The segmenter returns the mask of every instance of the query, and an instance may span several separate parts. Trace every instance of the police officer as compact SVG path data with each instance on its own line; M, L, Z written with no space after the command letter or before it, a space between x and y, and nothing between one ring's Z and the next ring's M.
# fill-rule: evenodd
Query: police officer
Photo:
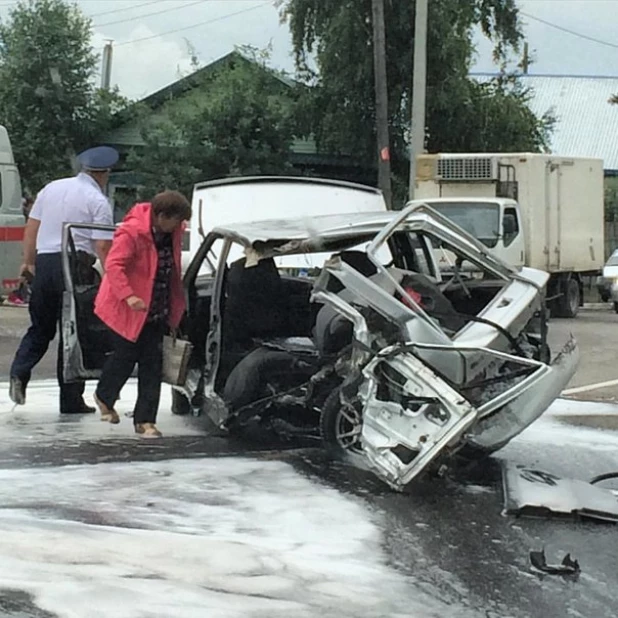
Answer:
M41 190L34 203L24 233L23 250L24 262L20 270L22 277L33 277L29 309L31 324L18 349L10 371L10 398L15 404L24 405L26 398L26 389L32 370L43 357L55 335L61 316L64 283L62 270L61 249L63 226L65 222L113 225L112 207L103 192L108 181L111 168L118 162L118 152L109 146L88 149L77 156L82 170L77 176L53 181ZM92 230L74 230L72 234L77 255L91 267L98 256L103 267L111 244L112 235L108 232ZM58 350L57 377L60 388L60 413L94 413L94 408L87 406L83 398L84 382L65 383L63 379L62 332Z

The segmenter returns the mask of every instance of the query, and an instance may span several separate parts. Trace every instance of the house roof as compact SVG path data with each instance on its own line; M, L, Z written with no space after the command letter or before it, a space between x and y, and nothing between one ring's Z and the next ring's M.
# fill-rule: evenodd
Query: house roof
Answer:
M170 100L178 98L202 84L205 77L234 62L242 62L256 66L261 66L237 51L233 51L218 59L185 77L172 83L144 98L139 103L150 108L153 112ZM119 147L144 146L144 141L141 134L139 123L133 115L134 106L132 105L117 114L113 128L107 131L101 138L101 142ZM292 151L293 155L309 157L315 156L317 152L315 140L311 138L297 138L293 140ZM305 85L267 68L263 68L270 73L273 78L288 88L300 87Z
M519 76L523 86L532 88L534 94L529 104L534 113L538 115L551 111L557 120L553 134L550 139L551 153L562 156L603 158L605 170L618 171L618 105L610 105L609 100L612 95L618 94L618 77L546 75L532 75L528 74ZM482 82L497 76L489 73L473 73L472 77Z
M219 69L233 62L242 62L256 66L260 66L255 62L248 58L238 51L232 51L207 65L153 93L141 100L141 103L146 105L154 109L170 99L181 95L195 87L200 85L202 79ZM272 77L287 87L291 88L302 84L280 74L277 71L266 68L264 69L271 73Z

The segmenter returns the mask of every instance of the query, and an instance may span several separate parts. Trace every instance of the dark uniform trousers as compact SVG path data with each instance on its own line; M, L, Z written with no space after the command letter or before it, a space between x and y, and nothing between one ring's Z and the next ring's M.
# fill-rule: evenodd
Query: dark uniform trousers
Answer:
M32 285L29 306L31 325L21 342L11 368L11 376L19 378L25 386L30 379L32 371L48 350L49 345L55 337L61 317L64 286L61 257L61 253L37 254L35 265L35 275ZM57 377L60 388L60 413L79 411L83 404L84 382L65 383L63 377L63 350L62 329L60 333L57 360Z

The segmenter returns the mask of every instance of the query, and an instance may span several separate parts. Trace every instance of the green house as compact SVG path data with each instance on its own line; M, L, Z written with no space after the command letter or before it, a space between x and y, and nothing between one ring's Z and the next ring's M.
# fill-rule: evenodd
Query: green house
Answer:
M274 87L280 87L283 92L289 91L291 96L294 89L308 87L264 67L260 64L248 59L239 52L235 51L150 95L139 102L141 108L152 115L153 119L163 117L177 106L198 98L208 97L208 93L221 70L239 63L247 63L257 70L266 71L272 76ZM132 106L117 115L115 126L100 137L99 143L114 146L121 154L121 160L110 180L110 196L120 211L124 211L127 205L133 201L140 183L139 175L132 171L127 162L127 156L131 150L145 147L140 128L142 120L137 119ZM375 184L375 171L361 165L352 156L334 155L319 152L313 139L309 138L294 139L290 161L295 174L341 179L368 184ZM205 175L200 181L212 179Z

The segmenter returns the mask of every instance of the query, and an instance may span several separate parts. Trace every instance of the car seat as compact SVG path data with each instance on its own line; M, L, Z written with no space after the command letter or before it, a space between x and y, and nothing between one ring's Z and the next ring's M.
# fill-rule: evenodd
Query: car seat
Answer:
M272 258L262 259L254 266L246 267L246 257L231 263L227 276L226 297L223 315L223 329L225 341L231 344L250 345L253 339L285 336L287 321L287 300L279 272Z

